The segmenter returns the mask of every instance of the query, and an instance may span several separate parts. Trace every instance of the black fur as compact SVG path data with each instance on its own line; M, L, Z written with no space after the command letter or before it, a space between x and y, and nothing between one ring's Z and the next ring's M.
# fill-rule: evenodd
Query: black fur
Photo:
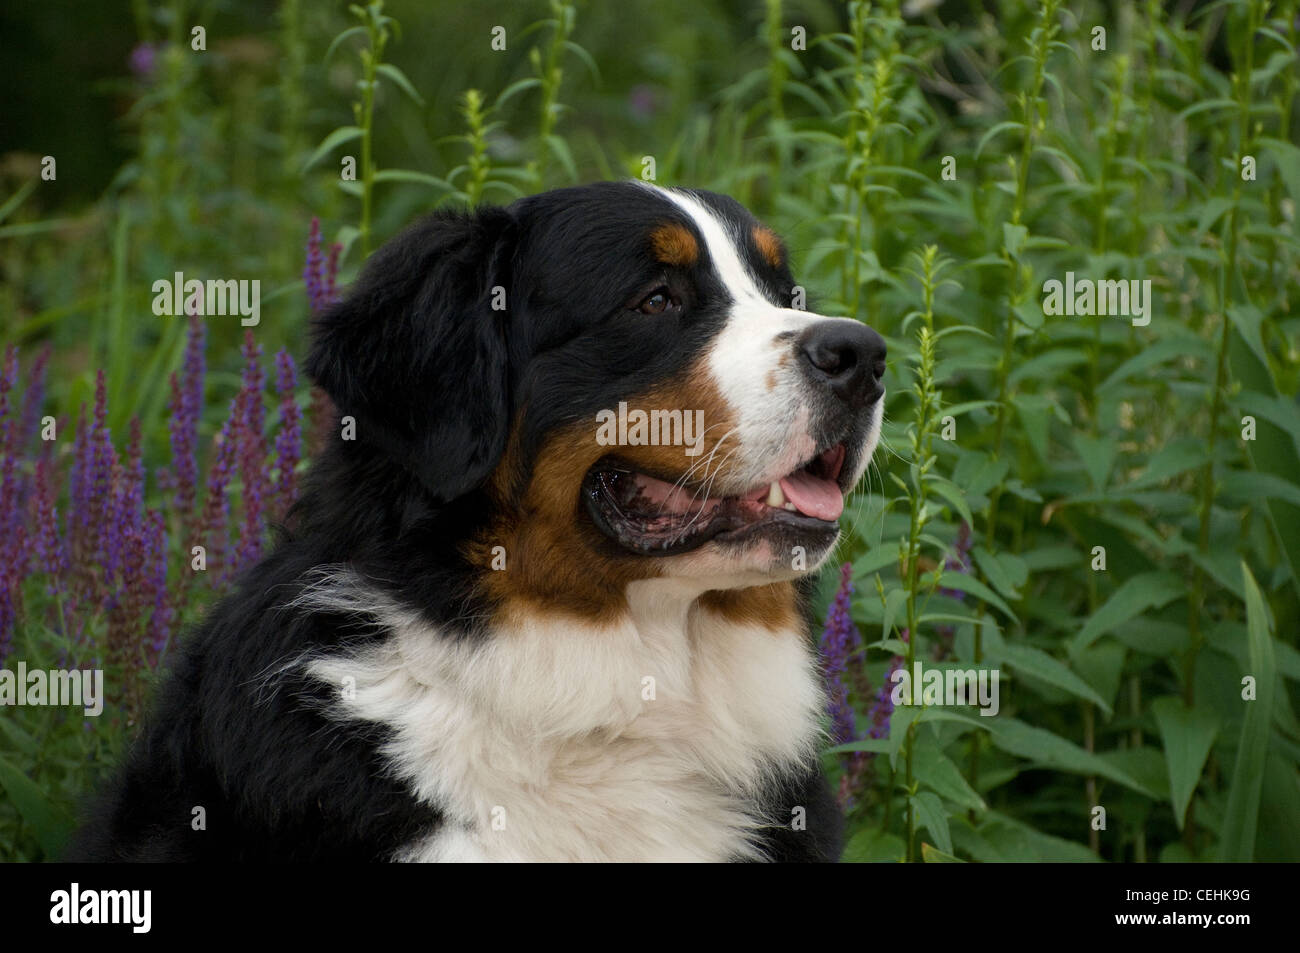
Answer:
M292 668L276 675L286 660L385 637L362 620L289 606L314 568L344 562L455 638L486 638L473 621L487 613L459 548L489 517L482 481L500 460L512 419L524 420L525 467L545 432L680 370L719 326L728 303L724 288L706 283L687 289L693 307L676 325L628 314L625 301L659 278L640 245L648 228L676 214L650 192L631 185L606 184L533 196L509 207L427 217L375 252L347 297L318 320L306 369L331 397L340 415L356 419L356 441L332 440L310 469L304 491L274 551L244 577L179 644L148 721L111 785L90 807L67 859L98 861L240 860L247 861L381 860L442 824L439 812L414 798L390 773L378 750L384 733L370 725L326 719L324 688ZM777 860L835 860L840 852L840 815L816 765L797 782L770 792L766 812L773 822L766 850ZM791 834L788 824L795 804L807 808L809 834ZM192 830L196 807L206 812L206 831ZM787 275L769 278L774 296L790 283ZM507 307L493 310L494 289L504 289Z

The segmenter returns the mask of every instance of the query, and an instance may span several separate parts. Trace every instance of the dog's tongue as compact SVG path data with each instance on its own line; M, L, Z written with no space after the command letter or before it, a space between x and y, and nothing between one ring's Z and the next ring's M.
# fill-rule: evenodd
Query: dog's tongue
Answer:
M794 474L780 479L780 485L787 500L791 503L803 514L827 521L833 521L839 518L843 510L844 501L837 483L833 480L816 477L805 470L800 470Z

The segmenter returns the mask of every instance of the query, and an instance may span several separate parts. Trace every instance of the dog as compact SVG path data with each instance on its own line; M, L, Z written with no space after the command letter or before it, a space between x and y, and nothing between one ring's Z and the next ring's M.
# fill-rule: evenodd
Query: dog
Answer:
M836 861L844 822L820 768L825 697L807 609L812 576L835 548L843 506L871 459L881 427L886 342L863 322L804 311L782 241L731 197L633 182L607 182L543 192L502 207L430 214L376 251L346 295L316 319L306 370L337 408L339 426L315 461L276 546L179 646L141 736L79 830L69 859L100 861Z

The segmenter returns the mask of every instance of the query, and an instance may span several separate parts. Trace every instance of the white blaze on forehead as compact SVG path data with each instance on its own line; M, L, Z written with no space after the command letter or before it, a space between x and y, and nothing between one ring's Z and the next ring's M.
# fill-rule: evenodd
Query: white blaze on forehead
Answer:
M799 375L793 338L783 333L795 332L824 316L777 306L765 296L739 251L745 236L736 233L716 212L688 193L654 187L658 193L687 213L704 241L713 269L733 300L725 325L710 346L708 361L717 388L731 408L737 422L736 431L727 438L719 456L734 450L727 463L746 487L794 470L817 450L807 428L809 417L806 388Z
M737 244L744 239L735 235L710 208L692 196L675 190L659 189L660 193L687 213L703 237L715 270L737 304L744 302L760 303L774 310L774 306L767 300L739 253Z

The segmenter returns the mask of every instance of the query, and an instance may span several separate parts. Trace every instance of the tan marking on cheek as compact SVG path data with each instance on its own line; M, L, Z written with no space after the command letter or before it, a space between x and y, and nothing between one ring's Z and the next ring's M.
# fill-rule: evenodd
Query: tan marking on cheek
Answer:
M692 425L691 435L699 452L688 456L684 446L628 447L623 455L634 465L647 467L662 477L673 479L691 470L690 485L701 485L711 479L723 478L730 467L728 461L740 456L738 448L737 417L717 388L705 356L677 380L665 383L643 397L640 406L648 409L681 410L684 424L689 413Z
M656 260L666 265L684 267L694 266L699 258L699 248L695 237L687 227L678 223L669 223L655 228L650 235L651 247Z
M699 438L700 454L688 456L683 445L609 446L598 443L596 415L551 434L538 452L528 473L521 458L517 420L504 456L489 478L487 492L495 515L487 528L464 548L466 559L480 571L480 586L493 603L498 621L538 614L568 615L599 623L612 621L626 610L625 590L629 582L662 575L662 560L626 552L594 527L581 496L581 483L592 466L606 455L615 455L635 469L672 481L691 473L688 486L702 486L712 477L725 478L714 470L735 447L734 418L701 360L687 373L643 395L625 397L629 410L679 410L692 412L691 438ZM496 546L504 547L506 569L491 569ZM700 432L694 426L696 409L704 414Z
M701 608L734 623L756 625L774 631L802 630L794 585L788 581L743 589L713 590L706 593L700 599Z
M785 250L781 239L769 227L758 225L752 229L752 236L755 243L763 257L773 268L780 268L785 261Z
M492 603L498 621L542 614L567 615L597 623L609 623L626 610L628 582L663 575L663 561L654 557L628 553L594 527L582 498L582 480L598 460L612 454L631 467L671 482L689 474L688 489L705 485L713 478L725 481L725 457L736 448L735 416L712 381L705 358L687 372L645 394L625 397L630 411L678 410L692 419L689 436L698 440L699 454L689 457L683 445L607 446L597 442L598 423L594 415L547 436L529 471L520 453L520 423L516 420L506 452L487 482L487 495L495 514L488 527L464 547L465 558L480 571L480 586ZM507 568L492 569L496 546L503 546Z
M579 423L551 434L537 454L530 474L524 472L519 456L518 426L513 432L507 452L489 480L488 492L495 514L489 526L464 549L467 560L481 571L480 586L495 606L498 621L545 614L568 615L596 622L610 622L626 609L625 590L628 582L660 574L651 560L625 556L591 524L581 498L581 482L590 468L611 449L596 443L594 415L591 424ZM505 570L493 569L494 547L504 547Z
M782 371L786 369L789 364L791 359L791 355L789 351L785 351L777 358L776 367L769 370L765 378L766 386L769 391L774 390L778 384L778 371Z

